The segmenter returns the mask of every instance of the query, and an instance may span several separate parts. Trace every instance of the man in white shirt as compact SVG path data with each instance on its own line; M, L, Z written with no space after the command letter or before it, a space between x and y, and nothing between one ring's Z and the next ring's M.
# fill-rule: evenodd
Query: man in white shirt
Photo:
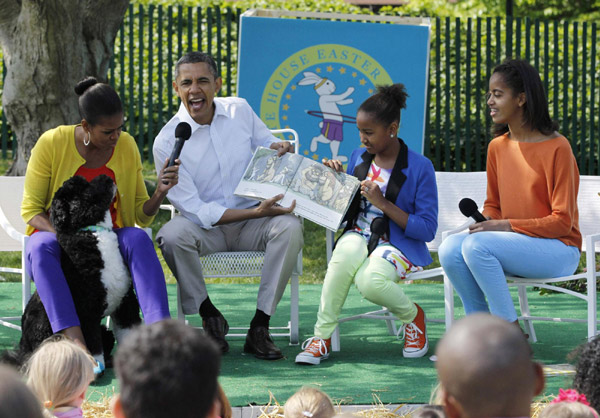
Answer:
M302 225L298 218L291 214L295 205L283 207L276 204L283 196L278 195L259 204L255 201L235 196L234 192L256 148L262 146L278 150L280 155L292 150L291 144L274 137L244 99L231 97L215 98L222 84L214 58L200 52L189 52L176 63L173 86L181 101L179 111L163 128L155 140L152 151L158 171L173 149L175 141L175 128L181 122L186 122L192 127L192 136L186 141L179 158L181 162L178 185L169 191L168 199L181 213L162 227L157 236L157 241L166 261L179 283L184 314L199 313L203 320L203 328L219 345L223 352L228 352L228 344L224 337L229 328L226 320L210 300L207 293L199 257L216 252L256 250L266 251L257 301L257 309L247 334L244 351L263 359L278 359L283 356L269 335L269 322L283 293L303 244Z

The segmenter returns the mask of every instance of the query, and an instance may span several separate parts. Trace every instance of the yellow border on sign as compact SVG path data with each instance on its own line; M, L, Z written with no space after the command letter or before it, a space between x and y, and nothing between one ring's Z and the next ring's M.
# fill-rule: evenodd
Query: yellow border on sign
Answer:
M260 110L261 118L271 130L279 128L279 111L283 94L292 80L296 75L312 66L322 64L344 64L358 71L374 85L384 85L393 83L387 71L371 56L351 46L336 44L320 44L305 48L295 53L282 62L272 74L267 83L263 92Z

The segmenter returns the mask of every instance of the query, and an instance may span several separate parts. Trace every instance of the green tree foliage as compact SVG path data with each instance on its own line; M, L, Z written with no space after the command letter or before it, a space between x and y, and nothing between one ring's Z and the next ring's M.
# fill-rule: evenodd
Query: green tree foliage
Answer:
M493 17L506 15L506 0L408 0L405 5L395 7L389 6L384 7L379 10L380 14L411 16L454 17ZM351 5L342 0L244 0L238 1L198 0L134 0L133 3L147 5L151 4L167 6L172 5L209 7L214 6L238 8L244 10L252 8L349 13L357 13L370 14L369 9ZM600 18L600 0L513 0L513 16L518 17L553 19L596 20Z
M218 6L222 8L231 7L231 8L244 10L251 9L278 9L300 11L313 11L326 12L353 13L364 12L363 9L340 0L252 0L230 1L210 1L204 0L200 1L192 0L133 0L133 4L170 6L199 7L213 7Z
M590 21L600 19L600 0L572 0L568 1L558 0L518 0L515 5L516 11L515 16L525 16L542 18L587 20Z

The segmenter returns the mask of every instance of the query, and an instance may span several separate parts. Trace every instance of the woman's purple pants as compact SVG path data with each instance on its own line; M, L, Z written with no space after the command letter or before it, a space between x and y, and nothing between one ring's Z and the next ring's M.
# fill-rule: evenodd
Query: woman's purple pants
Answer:
M26 248L26 272L32 277L51 324L54 334L67 328L80 325L71 294L61 267L61 249L56 238L56 234L49 232L41 231L33 234L29 239ZM170 317L164 274L152 242L144 230L133 227L125 227L114 230L118 238L119 248L124 261L130 272L135 290L145 323L149 324Z

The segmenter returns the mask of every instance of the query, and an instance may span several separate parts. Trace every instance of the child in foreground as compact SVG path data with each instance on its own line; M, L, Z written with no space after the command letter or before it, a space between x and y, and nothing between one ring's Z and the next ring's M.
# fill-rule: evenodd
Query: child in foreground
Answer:
M495 417L530 417L532 399L541 393L544 387L544 377L541 365L533 361L531 349L521 330L504 320L486 313L475 313L456 322L443 337L436 347L438 377L441 384L441 397L447 418Z
M43 414L41 404L26 384L22 381L21 377L15 370L8 366L0 364L0 418L11 418L15 417L24 418L42 418Z
M72 418L83 417L81 406L85 398L86 392L89 385L94 379L94 369L95 361L83 348L68 338L53 336L44 342L33 354L27 364L27 383L37 397L42 403L45 408L45 415L63 418Z
M336 414L331 400L327 394L316 388L304 386L288 399L284 406L284 414L285 418L331 418Z

